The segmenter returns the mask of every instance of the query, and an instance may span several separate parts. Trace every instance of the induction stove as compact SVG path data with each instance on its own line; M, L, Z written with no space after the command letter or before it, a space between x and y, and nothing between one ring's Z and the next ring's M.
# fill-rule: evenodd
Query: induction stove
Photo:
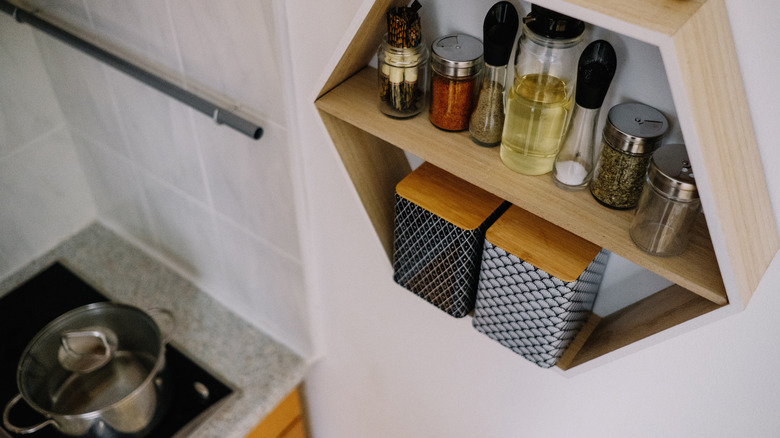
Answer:
M15 289L0 298L0 333L4 337L0 344L0 409L4 409L6 405L18 392L16 381L17 366L25 348L35 335L52 320L72 309L95 302L108 301L107 297L84 281L59 262L55 262ZM166 365L170 371L171 399L166 412L146 437L155 438L183 437L200 424L235 392L232 388L194 361L173 345L168 344L166 348ZM40 423L45 418L21 401L8 414L12 424L25 427ZM0 438L35 437L46 438L67 436L51 425L31 434L21 435L9 432L0 421Z

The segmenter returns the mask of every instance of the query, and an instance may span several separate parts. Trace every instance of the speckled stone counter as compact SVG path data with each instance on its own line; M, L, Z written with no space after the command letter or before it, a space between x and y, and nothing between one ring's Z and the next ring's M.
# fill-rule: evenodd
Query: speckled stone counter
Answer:
M0 296L7 293L56 261L60 262L96 289L111 299L135 305L142 308L163 307L172 311L177 319L177 327L173 337L172 344L238 390L238 394L230 397L208 420L194 431L192 437L236 438L243 437L292 390L303 381L307 363L299 356L232 313L175 272L99 224L93 224L17 272L0 282Z

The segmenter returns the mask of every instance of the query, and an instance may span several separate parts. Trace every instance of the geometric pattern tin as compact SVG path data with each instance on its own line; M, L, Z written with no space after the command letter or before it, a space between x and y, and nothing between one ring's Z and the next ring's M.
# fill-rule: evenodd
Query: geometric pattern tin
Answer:
M581 275L574 281L566 283L485 240L476 301L472 324L475 329L541 367L546 368L554 366L586 321L593 306L601 281L609 253L602 249Z
M474 307L484 239L486 230L508 206L507 202L489 216L482 225L473 230L464 230L396 194L395 195L394 261L393 259L394 281L450 315L460 318L467 315Z

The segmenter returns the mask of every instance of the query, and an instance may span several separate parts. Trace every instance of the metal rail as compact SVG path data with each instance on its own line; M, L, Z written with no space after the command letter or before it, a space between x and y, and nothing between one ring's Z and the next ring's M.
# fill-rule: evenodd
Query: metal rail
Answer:
M146 70L56 26L40 18L34 14L24 10L4 0L0 0L0 11L12 16L18 23L26 23L47 34L105 63L183 103L210 117L218 124L224 124L256 140L262 136L263 130L260 126L230 111L176 85Z

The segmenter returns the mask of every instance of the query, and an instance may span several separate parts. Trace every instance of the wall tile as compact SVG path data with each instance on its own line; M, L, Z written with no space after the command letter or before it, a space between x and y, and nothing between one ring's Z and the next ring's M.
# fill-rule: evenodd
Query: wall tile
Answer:
M141 167L200 201L207 202L206 188L204 180L199 152L192 126L188 107L152 88L120 72L110 71L108 76L116 97L128 146L128 155Z
M144 176L142 179L148 198L152 229L158 243L158 250L188 274L190 278L207 290L218 290L224 288L225 278L219 254L213 217L207 206L173 189L166 184L150 176Z
M70 128L89 138L93 142L106 146L123 155L128 156L114 102L112 91L107 81L103 65L98 61L44 34L36 32L35 37L43 57L53 88Z
M305 294L302 264L280 254L258 240L227 222L218 219L217 223L221 254L225 262L226 278L227 282L222 289L213 291L215 297L239 315L257 324L272 336L294 349L304 354L311 351L310 347L307 321L308 317L304 304Z
M9 269L15 268L48 250L59 242L63 237L73 234L93 220L96 214L87 183L81 171L71 139L65 129L59 129L41 137L0 162L0 217L0 227L2 234L0 249L3 259L0 263L0 274L7 274Z
M99 218L110 226L125 230L126 232L152 247L156 246L156 241L152 232L146 209L146 198L135 167L132 162L110 150L99 145L84 137L74 134L77 152L87 180L92 191Z
M279 124L285 125L283 95L279 63L276 47L278 43L270 1L244 0L235 0L227 3L204 0L169 0L175 28L182 55L185 75L247 107L259 112Z
M85 0L95 33L104 39L149 61L159 64L176 71L180 71L180 66L175 39L166 3L158 0Z
M273 244L294 258L300 257L293 186L291 180L289 152L285 136L285 130L272 124L266 124L264 136L257 142L227 127L215 125L207 118L195 115L197 132L202 149L207 179L216 211L228 217L249 231Z
M56 127L62 123L62 114L37 47L30 27L16 22L3 13L0 17L0 79L0 117L0 157L24 145Z

